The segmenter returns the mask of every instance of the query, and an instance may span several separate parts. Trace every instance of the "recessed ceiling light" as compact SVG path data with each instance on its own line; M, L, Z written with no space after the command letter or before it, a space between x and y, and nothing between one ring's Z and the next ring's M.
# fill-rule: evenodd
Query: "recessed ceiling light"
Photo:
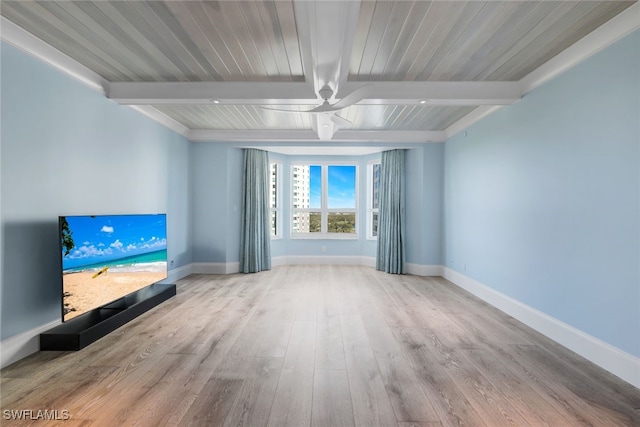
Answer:
M211 102L215 104L219 104L220 102L220 101L216 99L212 99Z
M424 104L428 101L426 100L420 100L419 102L420 104Z

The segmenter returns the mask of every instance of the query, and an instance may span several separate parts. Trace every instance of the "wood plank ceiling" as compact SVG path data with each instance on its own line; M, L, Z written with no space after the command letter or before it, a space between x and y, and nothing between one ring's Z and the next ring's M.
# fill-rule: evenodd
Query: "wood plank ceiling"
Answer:
M522 94L518 81L635 3L631 1L304 1L2 1L1 16L77 61L107 81L106 95L120 103L143 106L165 116L204 139L269 140L350 140L425 141L441 139L444 131L481 106L507 105L517 101ZM342 119L337 125L329 113L313 114L304 111L323 103L318 91L327 85L333 92L328 101L332 104L360 87L367 94L362 100L337 112ZM289 109L291 113L267 110L263 107Z

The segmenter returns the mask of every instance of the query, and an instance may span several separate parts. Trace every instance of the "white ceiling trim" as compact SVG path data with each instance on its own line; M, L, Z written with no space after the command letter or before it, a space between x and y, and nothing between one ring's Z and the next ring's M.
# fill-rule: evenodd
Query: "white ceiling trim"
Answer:
M155 121L159 124L184 136L187 137L190 130L185 126L169 117L163 113L154 108L150 106L140 105L133 105L129 107L141 113Z
M318 101L314 96L311 85L307 83L290 82L115 82L107 85L107 97L123 105L172 105L187 105L212 104L215 99L221 104L264 105L318 105ZM366 85L373 87L372 95L358 103L366 105L395 104L417 105L424 101L428 105L466 106L471 105L510 105L519 100L523 94L520 82L450 82L446 81L408 82L398 82L344 83L340 94L347 94Z
M9 44L34 56L40 60L69 75L90 88L104 95L108 82L100 76L75 60L33 35L7 19L3 16L0 16L0 29L1 39Z
M199 130L190 130L187 135L188 140L195 142L311 142L319 143L319 137L313 130L258 130L244 131L210 130L201 129ZM447 136L444 131L362 131L338 130L329 142L370 142L405 143L445 142Z

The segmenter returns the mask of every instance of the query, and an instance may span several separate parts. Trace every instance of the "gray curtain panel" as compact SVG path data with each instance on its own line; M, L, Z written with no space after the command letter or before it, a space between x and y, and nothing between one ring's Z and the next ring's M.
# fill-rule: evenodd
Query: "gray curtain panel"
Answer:
M404 173L405 159L405 150L398 149L382 152L380 187L379 216L376 268L381 271L396 274L406 274L405 257L405 181Z
M269 165L268 152L255 149L244 149L243 188L242 219L240 265L240 271L244 273L252 273L271 269L270 240L269 178Z

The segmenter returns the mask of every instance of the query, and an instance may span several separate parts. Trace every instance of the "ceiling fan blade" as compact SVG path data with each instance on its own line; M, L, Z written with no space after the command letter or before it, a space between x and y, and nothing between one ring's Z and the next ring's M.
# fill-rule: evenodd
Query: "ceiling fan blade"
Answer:
M339 126L348 126L352 125L352 122L336 114L332 114L330 118L333 122Z
M334 111L345 108L357 103L366 98L374 92L374 85L365 85L355 90L344 97L331 106Z
M308 111L308 112L315 113L325 113L339 110L341 108L335 109L334 106L327 103L325 103Z

